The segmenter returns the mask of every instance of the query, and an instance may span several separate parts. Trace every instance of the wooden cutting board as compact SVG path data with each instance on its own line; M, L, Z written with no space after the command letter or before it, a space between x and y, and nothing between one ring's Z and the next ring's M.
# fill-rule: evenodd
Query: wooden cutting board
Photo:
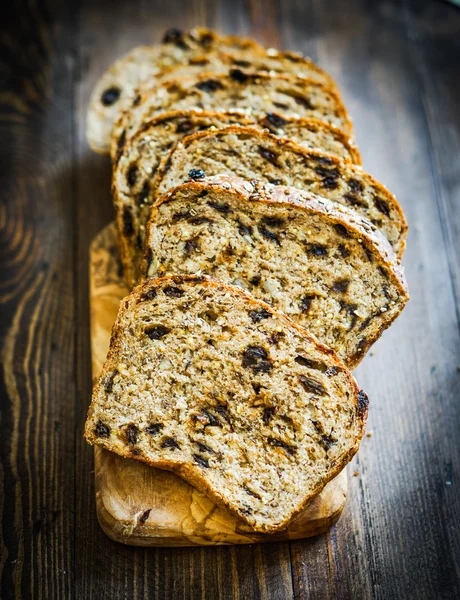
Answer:
M138 461L126 459L100 448L95 448L96 501L98 519L104 531L110 538L126 544L144 546L179 546L235 544L288 540L314 536L327 531L338 519L344 507L347 490L347 476L345 470L326 486L321 494L312 501L305 511L298 516L285 531L275 534L262 534L251 531L244 523L224 509L217 506L209 499L173 473L153 468ZM115 226L112 222L98 234L92 243L90 251L90 295L93 380L98 377L107 353L112 325L115 319L120 301L128 292L123 279Z

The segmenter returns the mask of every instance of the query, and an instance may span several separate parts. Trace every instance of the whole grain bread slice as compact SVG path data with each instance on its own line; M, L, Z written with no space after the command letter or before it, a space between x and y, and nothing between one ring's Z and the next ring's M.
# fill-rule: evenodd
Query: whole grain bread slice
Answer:
M359 153L346 134L327 124L317 120L286 118L274 113L269 113L260 119L258 123L253 123L250 117L229 113L220 113L209 111L174 111L167 113L163 113L150 121L125 146L114 167L112 187L114 204L116 212L124 274L128 284L131 289L139 279L144 237L145 226L149 217L153 198L151 191L151 181L160 161L177 142L185 136L204 129L225 127L232 124L243 125L252 125L258 128L269 128L275 134L290 138L307 147L319 148L348 160L360 161ZM126 222L126 214L130 214L130 221Z
M388 242L370 222L346 208L319 197L291 188L255 181L247 182L233 176L218 176L181 185L161 197L153 208L147 230L144 272L148 278L170 274L204 274L248 290L253 295L283 312L312 333L323 343L334 350L349 368L355 368L368 349L401 312L408 299L407 287L400 265Z
M173 110L199 109L223 112L236 112L257 118L269 112L277 113L281 116L315 118L328 123L342 130L348 135L352 135L352 124L340 96L331 87L316 81L290 75L259 73L246 73L239 69L232 69L226 74L204 73L195 77L187 77L168 80L155 87L144 90L120 116L114 126L111 143L111 156L113 160L122 151L124 146L143 126L149 120L161 113Z
M228 127L219 130L199 132L186 137L173 148L158 168L153 184L153 193L156 198L187 179L189 172L210 176L222 173L235 174L246 179L261 179L276 184L292 186L315 193L335 202L349 207L372 222L387 238L400 258L403 254L407 232L407 223L401 208L394 196L381 184L359 167L346 163L338 158L313 149L307 149L289 140L279 138L265 131L260 131L252 127Z
M293 75L322 83L338 92L337 85L331 76L309 59L297 53L279 51L272 48L261 52L252 50L242 51L223 52L219 50L214 51L187 59L181 64L167 68L150 79L145 79L139 84L138 92L142 92L146 88L172 78L195 76L201 73L225 73L231 68L240 70L245 73L261 72L275 74Z
M238 59L244 60L258 54L265 55L265 50L253 40L236 36L221 35L204 28L197 28L190 31L182 31L176 28L170 28L165 34L161 44L140 46L133 49L127 54L113 63L100 77L91 94L87 118L87 136L90 146L97 152L105 154L109 152L110 138L114 124L123 108L132 101L136 94L135 90L145 79L150 82L165 69L187 62L194 58L215 52L230 53Z
M296 514L341 470L357 451L364 430L368 401L349 372L331 351L320 344L306 331L281 314L237 288L200 277L176 277L149 280L138 287L123 301L113 330L109 353L100 378L95 388L85 428L86 439L120 455L173 471L237 515L255 531L272 532L285 528Z

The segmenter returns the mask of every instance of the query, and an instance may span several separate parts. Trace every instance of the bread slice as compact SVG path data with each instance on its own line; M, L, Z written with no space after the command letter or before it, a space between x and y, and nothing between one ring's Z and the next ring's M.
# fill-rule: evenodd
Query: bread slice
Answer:
M111 144L111 158L115 157L144 124L158 114L172 110L200 109L222 112L238 112L258 118L268 112L278 113L284 116L314 118L324 121L342 130L348 135L352 135L352 124L340 97L332 88L319 82L290 75L255 73L246 73L239 69L233 69L224 74L204 73L195 77L173 79L140 93L122 114L114 126Z
M113 182L113 198L116 211L124 274L128 284L131 289L139 279L144 239L144 229L150 214L151 206L153 200L149 183L162 157L184 136L204 129L224 127L232 124L247 125L252 123L250 117L229 113L218 113L210 111L174 111L167 113L163 113L146 124L125 147L114 167ZM295 140L308 147L322 147L325 151L336 154L348 160L359 161L359 153L356 148L344 133L321 121L304 119L286 119L274 113L269 113L260 119L259 123L252 125L260 128L269 127L272 131ZM130 217L128 224L125 217L128 213Z
M235 177L218 176L201 181L191 182L179 186L160 198L154 206L147 229L145 275L151 278L171 274L195 273L209 275L225 282L240 286L287 315L314 334L321 342L333 349L349 368L357 366L367 350L400 313L408 299L407 288L399 263L388 242L371 223L348 209L316 196L291 188L254 181L247 182Z
M363 432L368 403L367 396L359 390L352 376L334 354L286 317L237 288L200 277L172 277L147 281L138 287L123 301L113 330L109 353L99 381L95 388L85 430L86 439L118 454L173 471L237 515L256 531L272 532L286 527L292 519L345 465L357 451Z
M138 91L142 92L148 87L156 86L163 81L173 78L196 76L201 73L226 73L232 68L241 70L245 72L262 72L274 74L294 75L303 78L322 83L338 92L337 86L332 77L307 58L299 54L291 52L282 52L275 49L270 49L265 51L243 51L227 53L219 51L209 52L201 56L196 56L187 60L182 64L167 68L150 79L143 80L139 86Z
M87 138L92 149L103 154L108 153L112 128L121 111L136 95L135 90L145 78L150 82L164 69L187 62L193 58L214 52L229 53L242 60L249 58L256 54L265 55L264 48L252 40L236 36L225 36L203 28L198 28L187 32L172 27L165 34L161 44L136 47L127 54L113 63L103 74L95 85L90 100L87 118Z
M153 185L153 193L155 198L186 180L191 169L201 170L208 176L224 173L233 173L249 180L255 178L282 185L291 185L303 190L312 192L338 203L350 207L359 214L367 218L387 237L399 257L403 254L407 232L407 224L401 208L395 198L388 190L360 168L344 162L339 159L316 150L303 148L290 140L280 139L269 133L250 127L228 127L220 130L199 132L185 138L174 147L158 168Z

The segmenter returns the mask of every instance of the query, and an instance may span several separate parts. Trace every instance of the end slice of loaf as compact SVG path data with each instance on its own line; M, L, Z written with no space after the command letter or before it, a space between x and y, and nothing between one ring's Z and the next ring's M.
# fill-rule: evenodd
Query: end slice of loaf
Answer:
M112 129L122 110L133 100L136 94L135 89L146 79L150 81L161 73L164 69L183 64L193 58L217 51L231 53L242 60L249 58L257 54L264 55L266 51L258 44L252 40L235 36L224 36L200 27L187 32L172 28L165 33L161 44L136 47L126 55L116 61L105 71L96 84L91 95L87 118L87 137L91 148L97 152L104 154L109 152Z
M160 198L153 208L147 231L145 273L149 277L175 273L195 273L204 274L244 288L284 313L313 333L321 342L333 349L349 368L356 367L368 349L400 313L408 299L407 288L399 263L388 242L370 222L342 206L296 189L254 181L246 182L235 177L217 176L208 180L185 183Z
M289 185L311 192L348 207L371 221L387 238L399 257L403 255L407 233L407 223L401 208L396 199L387 189L359 167L351 165L339 159L316 150L303 148L290 140L281 139L269 133L250 127L228 127L220 130L199 132L185 138L174 147L159 167L153 185L153 193L156 198L186 180L191 170L201 170L208 176L224 173L235 174L245 179L259 179L281 185Z
M273 532L286 527L292 519L346 464L356 452L363 434L368 402L349 372L335 355L289 319L239 289L199 277L172 277L147 281L135 289L122 303L113 331L109 353L99 381L95 388L85 430L86 439L120 455L146 462L153 466L173 471L237 515L256 531Z
M255 123L248 117L231 113L219 113L211 111L173 111L160 115L144 125L142 129L126 144L114 167L112 190L116 213L124 272L129 287L133 288L140 275L145 226L149 217L153 198L151 187L151 181L161 160L175 144L185 136L203 130L213 128L222 128L233 124L240 125L252 125L258 128L268 128L275 134L290 138L307 147L320 148L347 160L360 161L359 153L346 134L327 124L317 120L286 118L274 113L269 113Z
M238 112L258 118L268 112L274 112L289 117L317 118L343 130L348 135L352 135L352 124L341 99L335 90L319 82L291 75L259 73L245 73L239 69L233 69L227 74L204 73L195 77L172 79L150 89L144 90L122 114L114 126L111 144L111 155L113 159L123 148L125 143L131 139L144 124L158 114L173 110L199 109L223 112Z

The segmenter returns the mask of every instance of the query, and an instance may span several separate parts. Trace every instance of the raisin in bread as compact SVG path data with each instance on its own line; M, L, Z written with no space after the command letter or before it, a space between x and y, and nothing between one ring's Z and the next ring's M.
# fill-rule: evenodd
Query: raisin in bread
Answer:
M368 402L349 372L333 353L286 317L237 288L200 277L172 277L150 280L139 286L123 301L113 330L109 353L99 381L95 388L85 430L86 439L118 454L173 471L237 515L256 531L272 532L286 527L295 515L340 471L356 452L363 434Z
M116 211L124 274L130 289L135 285L139 278L144 240L145 225L149 217L153 198L151 192L151 180L162 157L184 136L200 130L223 127L233 124L244 125L251 124L251 119L237 114L206 111L175 111L168 113L163 113L146 124L124 148L114 167L113 182L113 198ZM271 131L290 138L305 146L320 148L349 160L359 161L359 153L344 133L321 121L304 119L286 119L274 113L267 113L255 126L262 128L269 127Z
M332 88L318 82L289 75L254 73L245 73L238 69L233 69L227 74L203 74L195 77L172 79L144 92L135 98L131 106L124 111L114 126L111 143L111 158L116 157L126 144L144 124L158 114L172 110L200 109L222 112L236 112L257 117L269 112L279 113L283 116L314 118L324 121L342 130L350 136L352 132L352 124L340 97Z
M217 51L225 53L227 52L244 61L257 54L265 55L265 50L254 41L236 36L224 36L203 28L199 28L186 32L173 28L166 32L161 44L137 47L111 65L103 74L95 85L90 100L87 118L87 137L91 147L97 152L108 153L111 133L114 124L125 104L134 98L136 89L144 79L150 80L165 69L186 62L193 58Z
M314 334L321 342L333 349L349 368L354 368L364 356L365 352L401 312L408 298L406 284L397 259L388 242L372 224L349 209L296 189L254 181L247 182L235 177L218 176L206 180L186 183L167 193L154 205L147 229L145 274L148 278L169 274L200 273L242 287L287 315Z
M361 169L317 150L304 148L289 140L281 139L265 131L259 131L251 127L228 127L214 131L203 131L186 137L173 148L158 168L153 185L153 193L155 198L186 180L190 171L195 170L198 174L201 170L208 176L223 173L233 173L246 179L260 178L272 183L294 186L350 207L359 214L369 219L387 237L399 257L403 254L407 232L407 224L401 208L393 195L382 185Z

